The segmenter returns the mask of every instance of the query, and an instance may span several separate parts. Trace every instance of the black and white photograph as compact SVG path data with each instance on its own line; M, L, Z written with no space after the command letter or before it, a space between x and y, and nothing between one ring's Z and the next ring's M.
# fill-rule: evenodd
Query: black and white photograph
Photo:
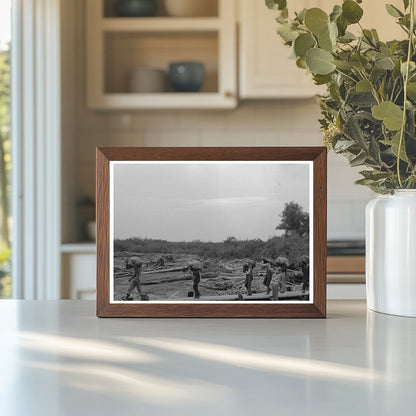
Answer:
M312 241L313 191L312 187L313 163L308 161L233 162L169 161L111 161L110 166L110 303L177 302L258 302L309 303L313 301L313 264Z

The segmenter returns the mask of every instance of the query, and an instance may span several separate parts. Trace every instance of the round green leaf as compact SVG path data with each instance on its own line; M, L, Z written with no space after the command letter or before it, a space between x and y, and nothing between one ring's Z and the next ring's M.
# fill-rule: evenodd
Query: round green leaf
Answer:
M398 155L400 159L406 162L408 162L409 161L406 153L405 145L405 141L403 140L401 148L400 145L400 132L398 132L398 133L394 135L391 141L383 140L381 142L386 145L390 146L392 153L397 157ZM399 154L399 146L400 148L400 157Z
M335 22L342 13L342 7L338 5L335 5L331 14L330 13L330 18L331 22Z
M331 22L328 25L329 34L333 45L336 45L338 36L338 28L336 24L337 23Z
M342 15L346 21L350 24L353 24L358 23L363 15L363 10L355 1L351 0L347 0L343 3L342 8L343 12Z
M305 9L303 9L298 13L294 13L296 14L296 18L299 22L303 23L304 21L305 16L307 9L303 8Z
M266 5L269 9L276 10L281 10L285 9L287 4L286 0L266 0Z
M352 64L351 66L350 62L342 60L334 60L336 61L332 61L336 67L342 70L348 70L352 69Z
M346 32L347 26L348 28L348 23L345 18L341 14L336 21L337 26L340 36L344 36Z
M392 58L393 57L378 56L377 58L376 56L375 63L376 67L386 70L393 70L395 64Z
M372 109L372 114L375 119L383 121L385 125L389 130L396 131L401 129L403 116L403 111L400 106L397 105L390 101L384 101L379 104L374 106Z
M323 10L319 8L312 8L307 10L305 14L304 24L310 31L316 35L318 35L326 30L329 19L327 14Z
M306 62L310 71L314 74L322 75L326 75L334 71L335 67L336 66L332 63L333 59L333 55L331 53L319 48L313 48L308 51L306 55Z
M338 33L338 29L336 23L330 21L327 25L325 30L318 35L318 41L319 47L329 52L333 52L335 49L337 41Z
M333 50L333 44L330 37L328 29L318 35L318 44L320 48L325 50L329 52L332 52Z
M285 24L280 24L278 28L278 33L286 43L289 43L295 40L298 35L298 32L292 29L292 28L289 24L283 23Z
M358 54L355 54L351 56L349 61L353 67L359 70L363 69L368 63L368 61L362 56Z
M356 85L356 91L359 92L371 92L371 83L367 80L364 79L364 80L359 81Z
M307 69L306 61L305 58L301 57L298 57L296 61L297 68L298 67L302 69Z
M308 33L304 33L299 35L296 39L294 43L294 48L296 55L296 56L304 58L309 49L313 48L316 44L315 39Z
M331 80L331 75L321 75L317 74L313 76L313 79L316 85L320 85L329 84Z
M415 100L416 100L416 82L412 82L407 84L407 94L408 98Z

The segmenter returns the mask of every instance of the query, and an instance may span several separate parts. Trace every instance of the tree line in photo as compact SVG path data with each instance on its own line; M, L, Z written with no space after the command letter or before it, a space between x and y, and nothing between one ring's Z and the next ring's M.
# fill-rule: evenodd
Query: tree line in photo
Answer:
M285 204L285 208L280 215L281 221L275 229L284 231L284 235L272 237L265 241L258 238L242 240L229 235L223 242L205 242L197 240L189 242L173 242L165 240L135 237L126 239L115 239L114 244L114 252L147 253L176 254L192 254L210 258L226 259L247 258L260 259L264 257L272 258L277 255L286 257L292 262L296 262L303 255L309 253L309 214L303 211L301 206L291 201Z

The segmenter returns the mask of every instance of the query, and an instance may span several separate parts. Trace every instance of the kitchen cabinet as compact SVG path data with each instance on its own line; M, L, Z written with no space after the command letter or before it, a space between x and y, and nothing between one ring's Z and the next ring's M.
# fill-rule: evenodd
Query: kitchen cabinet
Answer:
M86 25L87 33L87 101L89 109L132 109L189 108L210 109L234 108L237 103L236 5L234 0L206 0L217 3L217 16L195 17L171 17L164 14L153 17L117 17L113 15L112 7L108 7L109 2L104 0L88 0ZM130 71L142 68L157 69L167 71L169 63L176 61L198 61L203 63L206 71L205 81L201 91L193 93L177 93L167 87L166 92L154 93L129 93L127 78Z
M95 243L79 243L77 244L63 244L61 247L61 269L62 267L61 296L62 299L82 300L95 300L96 286L96 266Z
M277 12L268 10L265 6L263 1L239 0L239 94L241 99L284 99L312 97L325 92L324 87L319 87L314 85L310 74L296 66L295 61L289 58L292 50L284 45L282 40L277 34L277 24L275 20ZM369 28L376 28L382 41L394 38L403 38L404 33L394 22L394 18L388 15L383 4L376 0L367 0L361 4L364 10L362 25ZM331 0L300 0L296 2L289 3L289 9L299 11L304 8L319 7L329 13L332 9L334 4L342 4ZM402 10L403 5L401 0L390 1ZM358 33L360 27L356 25L348 28L352 31Z
M277 24L275 20L276 12L268 10L263 1L239 0L239 91L241 99L279 99L306 98L316 96L323 89L314 85L311 76L301 69L297 67L294 60L289 58L291 51L282 41L277 34ZM296 4L296 10L313 7L319 7L323 8L328 1L310 0L298 0Z

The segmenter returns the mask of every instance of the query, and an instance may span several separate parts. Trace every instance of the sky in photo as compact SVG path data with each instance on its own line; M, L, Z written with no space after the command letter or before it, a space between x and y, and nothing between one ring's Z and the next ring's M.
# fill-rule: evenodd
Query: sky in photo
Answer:
M114 164L114 238L122 239L132 237L162 239L170 241L222 241L229 236L244 239L258 238L265 240L280 233L274 230L280 222L280 215L286 202L293 201L301 205L305 211L309 212L309 164L278 164L274 163L258 164L147 164Z

